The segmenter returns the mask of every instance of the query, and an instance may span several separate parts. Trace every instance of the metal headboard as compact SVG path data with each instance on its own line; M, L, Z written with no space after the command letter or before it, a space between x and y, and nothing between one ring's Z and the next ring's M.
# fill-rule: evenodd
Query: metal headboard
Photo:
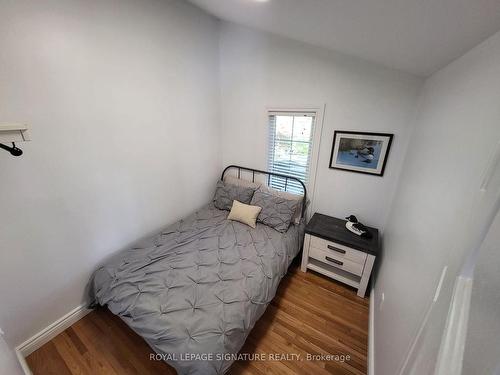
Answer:
M247 171L252 172L252 182L255 182L255 174L264 174L268 176L267 180L269 186L271 176L279 177L285 179L285 191L287 191L288 181L289 180L297 181L302 186L303 190L303 200L301 217L304 218L306 210L307 200L307 190L305 184L301 180L296 177L273 172L266 171L235 165L228 165L223 171L221 177L222 182L225 175L228 170L233 169L238 169L238 176L237 174L238 179L241 179L241 171Z

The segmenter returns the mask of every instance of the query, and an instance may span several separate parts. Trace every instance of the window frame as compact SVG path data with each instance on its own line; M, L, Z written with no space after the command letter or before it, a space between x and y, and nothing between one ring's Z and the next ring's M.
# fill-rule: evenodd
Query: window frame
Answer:
M305 183L307 190L309 204L306 214L309 217L314 208L314 202L316 181L321 137L323 126L323 116L326 105L314 107L267 107L265 113L266 117L266 168L269 169L270 162L269 158L271 154L269 138L270 139L269 119L270 115L277 115L281 114L286 115L293 115L314 114L315 118L311 139L311 153L309 163L309 172L307 184Z

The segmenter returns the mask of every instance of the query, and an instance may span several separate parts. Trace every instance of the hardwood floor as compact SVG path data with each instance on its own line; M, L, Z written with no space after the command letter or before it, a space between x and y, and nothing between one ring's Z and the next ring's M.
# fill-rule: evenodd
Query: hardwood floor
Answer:
M368 317L368 299L358 298L354 290L312 272L302 273L297 265L292 265L288 274L282 281L275 298L249 335L241 353L261 353L269 358L271 354L288 354L290 358L270 361L239 361L234 363L230 370L231 375L254 374L366 374L367 367ZM176 374L175 370L162 361L149 361L149 355L152 351L147 344L124 323L105 308L101 308L92 312L26 358L34 375L99 374ZM323 355L344 355L346 359L317 357L307 359L308 354L316 356Z

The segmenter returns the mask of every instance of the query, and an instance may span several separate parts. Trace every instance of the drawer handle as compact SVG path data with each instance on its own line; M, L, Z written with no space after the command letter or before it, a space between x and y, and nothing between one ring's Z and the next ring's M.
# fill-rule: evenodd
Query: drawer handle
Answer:
M330 262L334 263L341 266L343 265L343 262L337 260L329 257L327 256L326 255L325 259Z
M346 251L335 247L331 245L327 245L327 248L334 251L344 254L346 253Z

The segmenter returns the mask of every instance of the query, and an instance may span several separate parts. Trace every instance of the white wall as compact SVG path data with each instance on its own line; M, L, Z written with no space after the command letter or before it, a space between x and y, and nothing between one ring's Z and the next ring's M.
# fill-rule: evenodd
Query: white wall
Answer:
M9 347L3 338L3 335L0 329L0 373L4 374L15 375L19 375L24 374L13 349Z
M383 227L401 167L403 158L409 138L420 81L413 76L379 67L373 64L233 24L224 22L221 26L220 57L222 136L222 150L223 164L238 164L267 169L267 137L268 126L265 112L267 107L292 108L321 107L326 103L323 133L321 139L315 199L313 210L340 217L353 213L367 224ZM380 177L328 169L334 130L338 129L394 133L395 137L384 177Z
M10 344L16 345L82 303L86 284L91 273L105 257L148 233L174 221L208 201L220 172L218 93L218 21L185 2L161 0L92 0L88 1L54 0L14 0L0 2L0 122L25 122L31 126L32 142L20 144L26 154L15 159L4 151L0 151L0 297L0 323Z
M437 355L455 279L459 273L470 243L478 228L475 222L482 213L477 208L488 209L488 204L479 190L486 165L500 137L500 109L498 102L500 95L500 32L426 80L424 87L416 123L387 226L384 233L384 257L375 285L375 359L376 375L390 375L398 373L430 305L443 267L448 266L441 293L428 322L430 329L424 326L424 336L416 346L417 352L412 354L406 373L425 374L431 371ZM498 191L500 186L491 186L492 192ZM382 293L386 298L382 304Z

